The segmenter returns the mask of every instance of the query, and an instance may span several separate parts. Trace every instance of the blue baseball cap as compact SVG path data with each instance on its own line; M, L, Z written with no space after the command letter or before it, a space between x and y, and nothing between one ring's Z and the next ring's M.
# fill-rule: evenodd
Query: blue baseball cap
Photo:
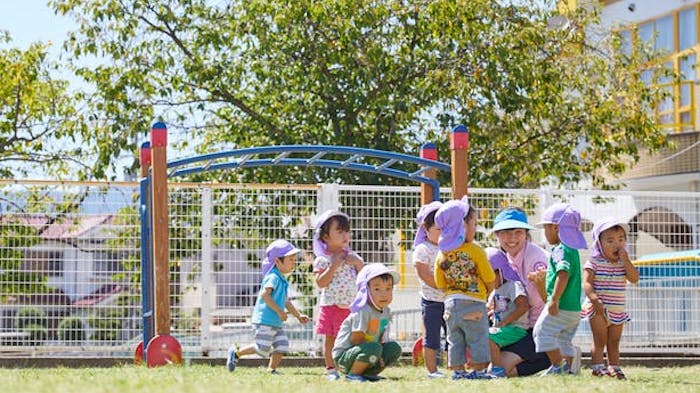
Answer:
M527 215L521 210L514 208L506 208L497 214L494 220L494 224L492 228L492 232L511 229L522 229L531 230L535 228L528 224Z

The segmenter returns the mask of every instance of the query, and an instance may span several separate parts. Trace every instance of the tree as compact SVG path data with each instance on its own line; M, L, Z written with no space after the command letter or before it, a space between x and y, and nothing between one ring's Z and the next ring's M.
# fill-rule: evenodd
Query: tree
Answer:
M638 73L646 60L641 50L628 57L615 50L615 35L606 34L596 41L590 33L599 21L597 11L586 8L560 15L553 1L508 2L439 0L422 2L337 0L313 1L256 0L213 2L205 0L135 1L111 0L52 0L56 12L73 17L79 26L65 44L76 60L74 70L92 86L104 105L99 108L105 119L113 119L112 128L128 128L130 119L152 119L153 114L167 121L180 146L203 153L236 147L302 143L349 145L415 154L424 141L438 142L443 158L448 154L446 127L462 122L471 128L470 186L533 187L547 183L566 184L589 178L598 186L607 182L602 170L617 176L637 158L639 149L655 150L666 142L650 111L660 97L656 89L641 82ZM397 180L340 171L283 169L265 169L204 175L224 181L326 182L331 181L394 185ZM84 62L86 58L103 59L99 66Z

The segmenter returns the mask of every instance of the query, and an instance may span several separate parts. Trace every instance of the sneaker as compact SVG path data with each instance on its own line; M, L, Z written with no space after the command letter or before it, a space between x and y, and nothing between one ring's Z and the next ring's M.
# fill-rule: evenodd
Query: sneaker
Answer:
M282 375L284 374L280 372L276 369L270 369L269 372L271 375Z
M363 375L366 380L370 382L377 382L386 379L385 377L378 375L370 375L364 374L366 375Z
M592 369L592 374L593 376L598 377L609 376L610 374L608 371L607 367L603 365L594 365Z
M364 376L360 375L351 374L347 374L345 377L346 382L347 381L354 382L366 382L367 380Z
M228 350L228 353L226 365L229 372L233 372L235 369L239 358L237 354L236 353L237 349L235 346L231 346Z
M475 380L480 379L494 379L494 376L491 375L485 372L476 370L474 370L471 372L466 374L465 379Z
M466 371L460 370L456 370L452 372L452 374L451 379L454 380L466 379L468 374Z
M610 376L619 380L626 380L626 376L625 375L619 366L610 366L608 372Z
M336 369L330 369L326 371L326 379L330 381L336 381L340 379L340 376Z
M564 375L569 373L569 368L568 364L565 360L558 366L552 365L546 370L539 375L541 376L560 375Z
M574 346L575 352L573 357L571 366L570 371L571 374L575 374L576 375L580 374L581 367L582 361L582 352L579 346Z
M427 376L430 379L435 379L444 378L445 376L445 374L444 374L439 371L435 371L435 372L428 373Z
M488 372L492 377L497 378L506 378L507 376L505 369L503 367L495 366L491 368L492 369Z

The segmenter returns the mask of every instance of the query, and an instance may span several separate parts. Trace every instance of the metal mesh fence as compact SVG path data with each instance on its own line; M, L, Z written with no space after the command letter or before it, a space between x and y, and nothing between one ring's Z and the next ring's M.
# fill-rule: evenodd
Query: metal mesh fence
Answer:
M223 356L228 345L251 342L250 316L260 282L259 264L267 243L277 238L286 238L304 250L290 279L295 305L313 316L317 296L311 272L311 223L316 212L337 206L352 217L352 246L368 262L383 262L403 273L394 295L392 336L408 351L421 332L418 286L410 251L415 229L414 217L419 207L419 187L319 185L294 186L176 183L169 186L172 334L181 342L185 355ZM0 353L70 355L84 353L130 357L141 338L140 237L137 184L129 183L14 182L0 182ZM639 260L640 284L628 286L627 305L633 321L625 327L621 348L626 351L700 352L700 283L698 233L700 205L697 193L629 192L471 189L470 202L480 210L477 242L484 246L496 244L489 229L498 210L512 204L526 209L531 223L537 222L543 210L553 202L566 201L578 208L584 219L583 228L588 241L593 221L611 214L630 223L630 257ZM294 352L318 353L321 341L313 332L313 324L301 325L291 318L285 325ZM575 341L587 348L592 337L586 322L582 322ZM542 230L531 232L533 241L544 246ZM449 190L441 190L442 199L449 199ZM582 261L589 255L583 250Z

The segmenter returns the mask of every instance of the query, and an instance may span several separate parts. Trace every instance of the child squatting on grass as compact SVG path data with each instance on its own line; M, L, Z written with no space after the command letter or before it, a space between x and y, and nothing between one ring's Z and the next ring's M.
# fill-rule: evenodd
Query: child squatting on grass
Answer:
M335 341L335 345L332 352L334 360L341 372L346 373L345 380L358 382L375 381L382 379L378 374L398 360L402 352L400 345L393 341L388 341L389 333L389 326L391 315L389 307L393 299L393 285L399 281L399 274L380 263L372 263L365 266L358 274L356 281L358 292L350 307L351 313L343 322Z
M306 323L310 320L307 315L299 313L287 296L287 292L289 284L284 275L291 273L295 266L300 250L286 240L279 239L272 242L266 249L266 256L261 266L263 277L260 290L256 301L251 319L254 331L254 343L237 350L235 346L229 348L227 360L227 367L229 371L234 371L239 357L256 353L262 356L270 356L268 371L272 374L279 374L277 370L284 354L288 353L289 347L289 342L282 327L283 323L288 318L285 308L302 323Z
M510 265L506 253L497 248L490 247L485 250L492 268L496 276L495 288L491 293L488 300L488 307L492 322L489 331L489 341L492 365L491 374L497 377L506 377L506 371L501 362L500 349L519 341L527 335L529 307L527 293L519 275Z
M579 250L586 248L586 241L580 230L580 213L567 204L557 203L545 210L542 221L538 225L544 226L545 239L553 246L549 260L546 275L546 284L547 302L535 325L533 334L537 352L546 352L552 365L541 375L555 375L570 374L573 368L574 374L581 367L577 364L572 368L573 360L578 358L576 349L572 342L580 322L581 300L581 272Z
M590 256L583 268L583 287L586 297L582 310L582 317L589 321L593 338L591 354L593 376L611 376L621 380L626 378L620 366L620 357L619 346L624 324L631 320L625 309L625 293L627 281L635 284L639 279L639 273L630 260L625 247L629 228L627 224L611 217L607 217L595 222L592 231L593 244L590 249ZM608 367L604 363L604 349L607 349Z

